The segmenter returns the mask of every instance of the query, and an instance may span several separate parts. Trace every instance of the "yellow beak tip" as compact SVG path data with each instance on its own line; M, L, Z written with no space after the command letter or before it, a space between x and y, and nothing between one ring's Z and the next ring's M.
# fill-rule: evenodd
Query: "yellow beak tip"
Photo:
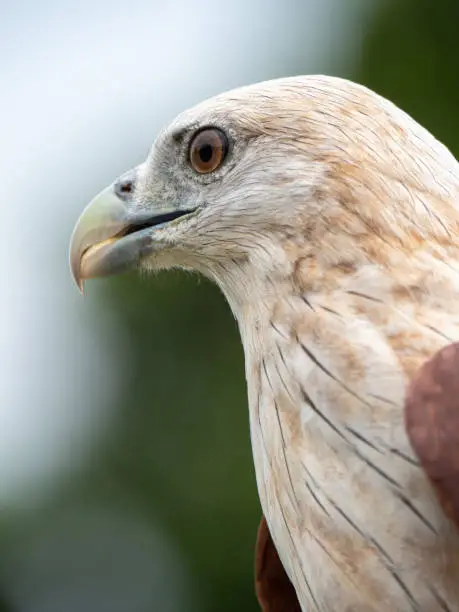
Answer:
M70 262L70 266L72 277L79 291L83 295L84 293L84 279L81 275L81 261L72 254L71 253Z

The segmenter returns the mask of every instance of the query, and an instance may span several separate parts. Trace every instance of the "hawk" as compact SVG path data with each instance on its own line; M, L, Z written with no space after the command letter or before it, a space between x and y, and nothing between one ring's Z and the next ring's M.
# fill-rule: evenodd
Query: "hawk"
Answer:
M159 134L146 161L117 180L86 207L73 233L70 258L74 277L81 289L85 279L117 273L133 267L149 270L177 267L199 271L219 285L237 320L244 349L251 438L258 491L266 523L261 523L257 561L257 592L265 611L395 610L399 612L459 610L459 536L458 531L459 423L455 403L459 390L455 375L459 365L459 251L459 164L446 147L395 105L359 84L326 76L305 76L268 81L223 93L183 113Z

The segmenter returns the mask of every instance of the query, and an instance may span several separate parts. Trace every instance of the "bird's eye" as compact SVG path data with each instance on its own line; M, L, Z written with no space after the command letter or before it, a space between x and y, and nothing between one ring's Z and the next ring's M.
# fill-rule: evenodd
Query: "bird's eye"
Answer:
M191 141L189 152L189 160L192 167L195 171L201 174L210 173L214 171L221 166L226 156L228 149L228 140L225 134L220 130L216 128L205 128L197 133Z

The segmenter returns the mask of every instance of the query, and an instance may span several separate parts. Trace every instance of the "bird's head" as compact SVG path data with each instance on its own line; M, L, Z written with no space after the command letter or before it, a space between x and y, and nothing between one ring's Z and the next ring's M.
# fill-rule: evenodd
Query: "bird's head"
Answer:
M145 163L122 176L93 200L80 217L72 238L71 265L75 279L81 288L84 279L115 273L133 267L157 269L177 266L202 271L234 295L276 274L289 275L301 261L312 281L327 269L350 269L369 262L384 265L393 255L424 248L427 240L441 246L458 227L458 214L454 205L459 189L458 163L445 147L397 107L363 87L341 79L313 76L276 80L231 91L204 102L179 116L158 136Z

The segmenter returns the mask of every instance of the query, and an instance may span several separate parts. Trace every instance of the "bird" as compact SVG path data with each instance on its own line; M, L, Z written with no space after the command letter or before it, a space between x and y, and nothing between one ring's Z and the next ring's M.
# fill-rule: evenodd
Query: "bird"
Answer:
M226 91L183 112L159 133L145 162L122 175L96 197L81 214L71 238L70 263L74 278L82 291L86 280L134 269L153 272L178 267L205 275L220 287L237 321L244 352L250 431L257 488L263 514L259 544L259 602L270 612L263 567L267 558L294 602L284 610L369 612L386 610L434 612L459 610L459 566L458 501L452 492L459 473L454 453L455 406L438 408L456 393L453 380L459 366L455 342L459 341L459 164L450 150L397 105L362 85L339 77L310 75L275 79Z

